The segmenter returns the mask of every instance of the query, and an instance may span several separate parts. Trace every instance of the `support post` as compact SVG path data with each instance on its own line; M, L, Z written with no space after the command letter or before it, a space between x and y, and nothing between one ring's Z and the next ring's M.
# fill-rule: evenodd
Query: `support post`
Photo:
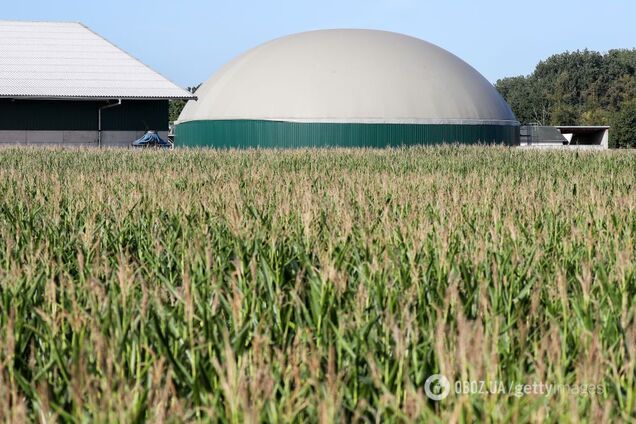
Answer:
M102 110L103 110L117 106L118 106L122 104L122 99L118 99L118 103L110 104L100 107L98 111L98 147L101 148L102 146Z

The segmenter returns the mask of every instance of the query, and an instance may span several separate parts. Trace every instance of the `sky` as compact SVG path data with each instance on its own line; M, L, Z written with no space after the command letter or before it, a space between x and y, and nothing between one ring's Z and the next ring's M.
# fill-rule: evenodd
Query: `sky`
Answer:
M81 22L184 88L204 81L232 58L253 47L277 37L310 30L334 28L364 28L394 31L424 39L450 51L472 65L493 83L504 77L530 74L539 61L557 53L587 48L600 51L636 47L636 2L632 0L537 0L530 2L494 0L318 0L229 0L225 1L207 0L21 0L17 1L1 0L0 20L66 21Z

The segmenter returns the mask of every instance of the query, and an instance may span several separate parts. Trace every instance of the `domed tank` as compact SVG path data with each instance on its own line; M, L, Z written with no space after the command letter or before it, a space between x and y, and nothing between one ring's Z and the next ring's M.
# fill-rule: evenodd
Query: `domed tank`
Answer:
M509 106L489 81L468 64L449 52L426 41L400 34L382 31L345 29L315 31L288 36L268 42L245 53L229 63L202 85L196 93L198 100L188 102L177 121L175 140L177 146L242 147L379 147L452 143L516 145L519 141L519 124Z

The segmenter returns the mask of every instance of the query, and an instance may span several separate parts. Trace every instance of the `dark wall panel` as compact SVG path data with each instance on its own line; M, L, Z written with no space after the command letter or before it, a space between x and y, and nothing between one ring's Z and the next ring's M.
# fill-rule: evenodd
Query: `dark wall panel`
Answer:
M93 130L97 128L97 102L79 101L38 101L22 100L0 99L0 130Z
M117 106L103 110L102 115L102 130L148 130L167 131L169 124L168 120L169 108L169 102L167 101L123 101L122 106Z
M51 100L40 100L0 99L0 130L70 130L93 131L98 129L98 108L109 103L105 101ZM129 131L153 130L164 131L168 130L168 100L144 101L123 100L122 104L102 111L102 129Z

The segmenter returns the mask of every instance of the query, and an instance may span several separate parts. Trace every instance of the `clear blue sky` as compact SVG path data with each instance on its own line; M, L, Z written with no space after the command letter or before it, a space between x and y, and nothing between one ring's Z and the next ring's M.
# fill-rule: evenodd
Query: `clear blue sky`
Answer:
M493 82L502 77L531 73L538 61L558 52L587 48L604 51L614 48L636 48L636 3L632 0L541 0L519 2L499 0L279 0L104 0L18 0L2 2L0 19L80 21L180 85L187 86L204 81L230 59L248 49L278 36L315 29L334 28L371 28L400 32L430 41L454 53L471 64Z

